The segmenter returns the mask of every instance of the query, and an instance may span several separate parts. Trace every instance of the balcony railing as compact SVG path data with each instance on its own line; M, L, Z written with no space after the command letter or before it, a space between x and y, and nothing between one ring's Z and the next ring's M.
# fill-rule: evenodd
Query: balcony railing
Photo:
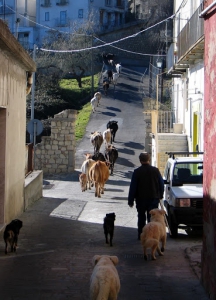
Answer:
M42 0L41 7L51 7L51 1L49 0L44 0L43 2Z
M60 18L56 18L55 21L55 27L67 27L70 25L70 21L72 21L68 18L61 20Z
M181 31L178 36L177 40L178 50L178 59L180 59L204 36L204 20L203 18L199 18L199 15L202 10L202 5L200 5L200 6L192 16L185 26Z

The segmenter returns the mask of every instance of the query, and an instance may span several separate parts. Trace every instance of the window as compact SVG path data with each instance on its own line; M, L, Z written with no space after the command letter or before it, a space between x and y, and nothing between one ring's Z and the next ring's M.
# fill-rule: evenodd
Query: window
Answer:
M83 18L83 9L79 9L78 12L78 18Z
M51 4L50 0L44 0L44 2L43 6L47 7L51 6Z
M107 6L111 6L112 2L112 0L105 0L105 5Z
M49 12L45 12L45 21L49 21Z
M66 25L66 11L61 11L60 14L60 25Z

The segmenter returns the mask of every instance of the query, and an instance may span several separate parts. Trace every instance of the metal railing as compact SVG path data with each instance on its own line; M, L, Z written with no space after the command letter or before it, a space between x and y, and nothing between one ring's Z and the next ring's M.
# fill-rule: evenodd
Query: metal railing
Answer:
M194 45L199 41L200 38L204 36L204 19L199 17L199 15L202 10L203 6L202 3L192 16L185 26L180 32L177 38L178 52L178 57L179 59Z
M157 132L160 133L172 133L173 131L173 123L175 123L175 111L171 110L169 111L159 111L158 113L158 117Z

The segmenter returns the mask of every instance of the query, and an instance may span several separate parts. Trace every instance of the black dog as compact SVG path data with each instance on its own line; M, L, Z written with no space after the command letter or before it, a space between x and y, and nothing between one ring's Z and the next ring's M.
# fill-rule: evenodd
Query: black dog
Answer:
M116 217L115 213L108 213L104 219L104 225L103 223L104 232L106 240L107 245L109 243L108 240L108 233L110 236L110 246L113 246L112 243L114 232L114 225L115 217Z
M8 244L10 244L11 248L11 252L16 252L17 245L18 241L18 237L20 229L21 229L23 224L21 220L15 219L16 220L12 220L10 224L7 225L4 232L5 250L5 254L9 253L8 252Z

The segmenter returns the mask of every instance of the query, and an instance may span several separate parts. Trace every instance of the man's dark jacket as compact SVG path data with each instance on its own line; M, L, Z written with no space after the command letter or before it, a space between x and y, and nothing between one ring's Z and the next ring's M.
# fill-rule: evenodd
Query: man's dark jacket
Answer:
M148 164L144 164L134 170L131 181L128 198L128 205L133 205L135 198L137 203L143 199L161 199L163 198L164 188L164 184L163 179L158 169L158 168L152 166Z

